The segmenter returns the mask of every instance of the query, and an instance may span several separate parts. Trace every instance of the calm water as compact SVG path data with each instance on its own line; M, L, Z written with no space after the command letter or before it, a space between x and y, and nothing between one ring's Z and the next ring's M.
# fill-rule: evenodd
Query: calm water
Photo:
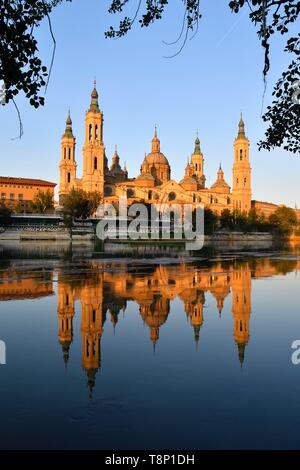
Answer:
M75 256L60 249L55 253L46 249L47 257L42 259L43 249L35 246L35 259L28 259L28 248L19 249L17 254L10 248L2 249L0 263L0 339L6 342L6 365L0 365L0 448L49 448L162 449L300 448L299 428L300 418L300 366L293 365L291 343L300 337L299 282L300 256L294 252L216 254L204 259L161 258L157 260L96 259L80 250Z

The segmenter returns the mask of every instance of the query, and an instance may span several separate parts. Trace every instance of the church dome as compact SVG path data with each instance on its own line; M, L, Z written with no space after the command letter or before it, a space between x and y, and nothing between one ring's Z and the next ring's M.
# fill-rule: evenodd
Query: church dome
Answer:
M162 164L169 165L169 163L167 159L163 153L158 152L152 153L154 152L150 152L146 157L146 160L149 165L156 164Z
M143 169L145 173L151 173L157 183L162 183L170 179L170 167L169 163L167 159L160 149L160 141L157 135L157 130L155 126L155 132L154 136L152 140L152 145L151 152L147 155L146 155L142 164ZM148 169L145 171L146 167Z
M224 177L224 173L220 163L219 171L218 169L217 179L215 183L211 186L211 189L217 190L220 192L221 190L227 193L230 191L230 187L228 183L225 181Z

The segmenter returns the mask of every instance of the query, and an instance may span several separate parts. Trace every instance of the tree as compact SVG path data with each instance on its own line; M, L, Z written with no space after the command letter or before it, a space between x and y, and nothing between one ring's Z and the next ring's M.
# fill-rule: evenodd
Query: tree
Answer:
M46 213L46 212L54 209L53 200L53 196L50 190L48 189L44 191L39 190L37 194L35 195L33 200L30 206L32 211L38 213L42 214Z
M220 228L231 230L234 228L235 221L234 216L229 209L223 209L222 213L221 211L220 222Z
M2 0L0 6L0 80L4 80L6 88L6 101L14 100L20 91L24 92L33 107L38 107L44 104L44 97L40 95L41 89L47 86L52 66L56 44L51 25L50 15L53 9L66 0ZM275 99L264 115L263 120L270 123L264 138L259 144L259 148L271 149L280 146L292 152L300 152L300 142L299 138L300 118L300 34L288 38L285 50L292 54L294 58L275 86L273 94ZM265 53L263 75L265 82L270 66L270 37L276 33L283 35L288 35L290 26L295 24L300 14L300 1L294 0L225 0L233 13L238 14L244 8L249 8L249 18L256 28L258 36ZM162 18L170 0L139 0L133 15L121 18L118 29L111 27L105 33L106 38L119 38L127 34L137 20L142 28L146 27ZM183 24L177 42L182 41L177 53L181 52L189 36L196 34L201 17L200 6L200 0L182 0L183 12ZM38 56L38 43L35 35L37 28L45 18L48 22L50 33L54 45L52 61L49 72ZM110 0L108 12L113 15L123 13L125 8L134 4L133 0ZM20 127L20 136L23 128Z
M270 215L269 220L270 224L274 227L275 231L280 234L285 236L288 235L297 227L298 223L296 212L292 209L285 206L280 206L282 207L278 207L274 213Z
M213 233L217 227L218 221L218 215L211 210L212 209L205 208L204 211L204 231L205 235L209 235L213 234Z
M101 201L101 197L99 192L95 191L91 192L87 192L86 196L88 200L88 206L89 216L92 216L96 211Z
M86 219L94 214L99 204L100 200L100 194L95 192L88 193L80 189L73 189L64 197L63 208L63 213L64 223L71 234L75 219Z
M15 212L18 214L20 214L24 212L24 209L23 204L21 200L19 200L15 208Z
M1 201L0 204L0 224L4 225L8 225L10 221L10 218L12 213L11 209L6 206L4 201Z

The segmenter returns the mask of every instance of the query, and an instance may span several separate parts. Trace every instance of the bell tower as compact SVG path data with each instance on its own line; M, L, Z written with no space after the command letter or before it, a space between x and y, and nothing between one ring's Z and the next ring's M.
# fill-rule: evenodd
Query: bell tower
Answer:
M62 206L64 196L69 193L70 190L74 185L76 177L76 167L77 167L75 159L75 146L76 140L73 135L72 126L72 122L69 110L68 116L66 122L66 128L61 140L61 149L60 172L59 199L59 202Z
M198 131L197 133L197 138L196 136L194 151L191 157L191 163L193 167L193 175L196 177L201 189L205 187L205 181L206 179L204 175L204 160L203 155L200 148L200 141L198 135Z
M88 192L93 191L99 192L102 196L104 193L104 179L105 157L105 149L103 141L103 115L99 108L98 97L98 93L96 89L96 82L94 82L94 87L91 96L91 103L85 117L85 142L83 148L83 168L82 189Z
M245 126L241 113L238 129L238 134L234 142L234 153L233 176L233 188L232 193L234 210L248 213L251 208L251 169L249 157L249 153L250 143L245 134Z

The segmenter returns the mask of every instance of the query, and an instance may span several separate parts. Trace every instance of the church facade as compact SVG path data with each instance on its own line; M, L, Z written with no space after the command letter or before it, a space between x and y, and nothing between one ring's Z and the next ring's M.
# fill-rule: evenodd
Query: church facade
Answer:
M119 155L116 148L109 166L103 138L103 114L99 107L98 94L95 83L92 93L90 105L85 117L85 139L83 149L83 172L82 177L78 179L75 152L76 141L72 129L72 121L69 113L66 123L66 128L61 140L60 180L59 189L59 202L62 206L64 198L72 188L81 189L87 192L100 192L102 202L118 204L119 198L126 196L129 204L136 202L176 204L196 204L200 203L220 214L225 209L247 212L251 209L251 169L249 157L250 142L246 136L244 122L241 115L238 127L238 133L234 143L234 151L232 173L232 189L224 178L224 173L220 164L215 182L211 187L207 188L204 167L204 157L200 147L200 141L197 135L191 157L187 163L183 177L179 182L171 179L171 168L168 160L162 152L156 127L152 141L150 153L146 154L140 166L140 172L135 178L130 178L125 165L121 168Z

